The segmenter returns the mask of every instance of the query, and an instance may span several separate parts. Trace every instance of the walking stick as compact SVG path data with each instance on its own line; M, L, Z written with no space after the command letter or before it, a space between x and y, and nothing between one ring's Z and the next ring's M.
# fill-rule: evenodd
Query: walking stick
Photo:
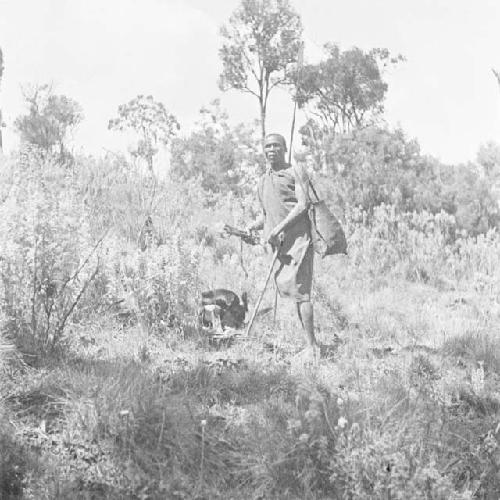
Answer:
M304 53L304 42L302 42L299 48L297 60L297 71L295 81L295 90L294 105L290 136L289 148L288 163L291 164L292 150L292 146L294 134L296 117L298 94L298 83L300 79L302 70Z
M268 272L264 286L259 296L251 317L248 324L245 334L246 337L248 337L250 333L257 313L268 284L270 278L276 261L279 253L280 247L279 245L275 251Z
M277 313L278 301L278 290L276 284L275 287L274 305L273 318L273 328L276 324Z

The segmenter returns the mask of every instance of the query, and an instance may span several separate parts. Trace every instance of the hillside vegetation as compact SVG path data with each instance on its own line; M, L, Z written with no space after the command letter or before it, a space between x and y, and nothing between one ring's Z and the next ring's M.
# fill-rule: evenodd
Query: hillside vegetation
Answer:
M246 93L254 102L259 121L234 125L218 99L203 107L196 122L185 129L162 102L142 93L117 106L107 129L128 135L129 153L108 152L100 157L74 153L70 138L84 117L80 104L43 83L22 87L26 111L7 125L19 133L20 147L4 157L0 122L0 499L67 499L430 500L499 500L500 492L500 145L491 142L480 146L476 160L450 166L422 153L418 141L384 123L387 72L404 63L404 57L381 47L365 50L326 43L319 63L304 61L303 21L288 0L242 0L221 30L219 90ZM270 285L250 337L234 330L221 337L200 327L198 314L202 292L219 287L247 293L252 311L263 288L271 255L265 243L251 247L222 233L224 223L243 229L259 214L256 186L265 169L262 146L276 88L289 93L297 118L292 161L306 169L323 199L342 222L348 241L348 255L316 259L313 290L316 333L322 352L317 365L303 357L303 341L293 305L281 299L273 318L274 289ZM156 31L136 23L131 27L108 33L156 37ZM109 44L127 54L137 39L126 36ZM119 86L129 85L133 58L128 58ZM0 78L11 77L0 48ZM174 68L176 82L188 81L180 68ZM196 40L196 54L213 45ZM146 37L148 47L162 47L158 41ZM475 76L470 68L464 68L464 78Z
M0 483L2 498L409 498L436 499L497 498L499 479L500 346L497 333L500 311L500 239L495 230L473 236L458 228L455 216L440 212L403 212L385 203L368 210L345 208L350 254L316 261L314 301L322 358L317 367L306 364L297 354L303 346L291 305L281 300L275 324L270 311L259 316L252 337L214 342L197 326L196 311L201 290L216 286L249 291L251 309L263 285L269 255L263 247L241 247L238 240L220 237L220 221L241 227L257 211L253 190L216 193L204 190L198 180L159 179L140 172L118 156L104 159L76 158L70 167L29 151L2 163L1 245L2 321L4 335L17 349L1 350L2 457ZM264 310L273 305L272 288L263 303ZM144 230L147 214L154 223Z

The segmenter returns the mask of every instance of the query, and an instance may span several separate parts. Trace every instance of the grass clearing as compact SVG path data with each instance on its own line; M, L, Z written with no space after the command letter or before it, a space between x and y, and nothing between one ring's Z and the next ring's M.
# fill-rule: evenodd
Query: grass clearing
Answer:
M303 344L294 304L280 299L276 322L272 317L273 289L267 291L252 337L214 342L197 327L195 310L201 290L225 285L238 293L248 290L251 309L262 288L267 267L266 252L256 247L242 249L231 239L220 240L212 224L224 219L239 227L253 212L253 201L215 195L206 207L203 192L194 184L163 186L172 200L163 197L155 217L161 220L163 244L140 251L130 234L139 233L142 211L127 219L123 192L136 193L141 184L131 177L102 206L120 215L120 222L94 258L96 267L79 277L75 269L89 254L88 230L79 223L88 215L71 209L77 197L51 187L60 177L66 187L68 173L55 166L45 171L34 164L32 175L18 187L28 189L23 201L40 194L40 224L32 228L16 198L1 207L7 221L2 280L5 301L0 320L18 348L10 357L0 348L2 426L1 496L31 499L284 499L496 499L500 490L500 441L499 344L496 337L500 317L497 237L447 239L451 218L428 214L398 214L387 207L377 207L375 222L353 217L345 222L350 235L350 256L317 261L314 295L316 326L322 354L318 367L306 364L300 354ZM56 218L45 197L71 219L74 235ZM31 250L43 232L44 245L35 266ZM66 317L85 282L89 291ZM39 193L38 182L41 174L48 176L44 191ZM203 221L204 228L190 229L186 221ZM96 208L103 201L95 197L92 217L99 218ZM182 199L194 199L193 204L179 209ZM75 277L65 288L64 274ZM53 233L61 245L51 245Z
M213 347L202 338L172 344L167 338L143 335L137 327L121 328L103 326L89 336L95 341L74 343L69 356L37 369L37 378L28 370L6 402L17 421L13 441L29 447L46 466L33 469L20 480L26 498L382 498L390 492L393 498L491 498L498 490L500 397L496 390L500 346L493 336L478 332L433 339L431 334L444 324L441 316L435 313L449 297L438 296L427 284L401 288L381 287L366 293L353 286L333 300L343 313L333 328L321 328L320 339L329 349L317 368L307 368L293 358L299 341L287 325L275 327L275 342L269 342L272 318L261 318L255 340ZM451 313L473 322L482 320L460 301ZM331 315L331 305L318 301L318 317ZM449 318L445 325L451 328L460 318Z

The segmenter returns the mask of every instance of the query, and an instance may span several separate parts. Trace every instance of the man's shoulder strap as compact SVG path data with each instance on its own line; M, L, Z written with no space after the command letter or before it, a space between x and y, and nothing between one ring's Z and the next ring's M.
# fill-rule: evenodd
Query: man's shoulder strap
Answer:
M317 201L321 201L313 185L307 172L303 167L299 167L292 165L293 170L294 168L295 175L298 181L299 181L304 192L309 199L309 202L313 201L311 200L305 185L304 180L308 184L312 191Z

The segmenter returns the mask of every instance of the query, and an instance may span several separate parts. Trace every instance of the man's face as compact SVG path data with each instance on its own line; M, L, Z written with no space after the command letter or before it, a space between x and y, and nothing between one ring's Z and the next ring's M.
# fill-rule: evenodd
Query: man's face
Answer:
M276 138L270 137L266 142L264 147L265 155L266 159L272 166L281 165L285 162L285 150L282 143Z

